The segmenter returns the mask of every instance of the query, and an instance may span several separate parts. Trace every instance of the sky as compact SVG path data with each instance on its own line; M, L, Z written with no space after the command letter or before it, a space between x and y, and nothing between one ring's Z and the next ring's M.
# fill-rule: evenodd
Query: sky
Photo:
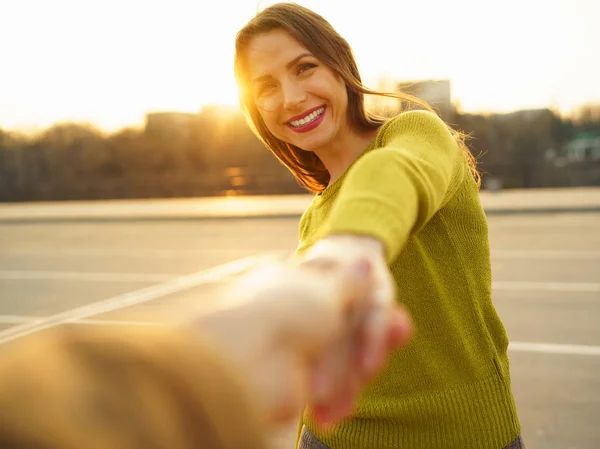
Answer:
M88 122L108 131L141 124L147 111L198 111L206 104L237 104L237 93L232 70L234 35L257 11L275 1L243 0L0 0L0 128L34 130L62 121ZM465 112L505 112L526 108L553 107L566 114L583 103L600 101L600 0L368 0L297 0L328 19L353 47L365 84L376 88L382 78L388 82L427 79L450 79L453 100Z

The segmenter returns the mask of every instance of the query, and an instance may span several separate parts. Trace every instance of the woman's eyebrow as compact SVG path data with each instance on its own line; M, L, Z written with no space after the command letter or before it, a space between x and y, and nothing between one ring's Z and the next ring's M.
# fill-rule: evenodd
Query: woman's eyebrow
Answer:
M306 53L302 53L294 58L286 64L286 68L289 69L292 67L299 61L303 58L309 56L314 56L310 53L304 52ZM261 75L257 77L256 77L252 80L252 84L271 78L271 76L267 74L263 75Z

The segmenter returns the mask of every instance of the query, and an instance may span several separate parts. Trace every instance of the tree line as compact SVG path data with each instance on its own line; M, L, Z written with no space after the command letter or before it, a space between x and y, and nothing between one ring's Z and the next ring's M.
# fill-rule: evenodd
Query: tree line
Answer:
M140 128L127 128L108 134L86 123L58 123L34 135L27 135L0 129L0 201L31 201L128 198L178 197L243 194L283 194L303 192L287 169L280 164L251 132L239 111L212 106L203 108L199 114L169 113L148 114L145 125ZM549 109L519 111L509 114L476 115L454 112L451 117L443 117L452 125L470 135L469 145L479 161L485 188L542 187L600 185L600 105L583 106L573 117L563 117Z

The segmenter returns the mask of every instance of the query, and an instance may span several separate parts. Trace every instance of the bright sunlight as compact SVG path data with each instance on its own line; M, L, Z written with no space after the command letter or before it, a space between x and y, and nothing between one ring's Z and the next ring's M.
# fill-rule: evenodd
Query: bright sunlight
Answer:
M237 104L236 89L232 72L233 46L236 31L261 7L273 3L254 0L229 0L207 3L191 0L144 2L137 0L57 0L50 2L38 0L4 2L0 13L5 20L0 30L0 42L10 42L3 50L12 70L3 70L0 80L0 126L7 128L40 128L58 121L72 120L89 122L108 130L141 123L146 112L161 110L196 112L205 104ZM355 50L366 84L374 88L384 79L390 83L427 79L447 79L451 81L453 101L464 111L508 111L523 108L552 107L567 112L585 102L600 99L600 67L594 62L599 52L600 32L591 19L600 16L600 5L590 0L509 0L493 4L471 0L416 2L380 0L352 4L342 0L298 1L325 16L348 40Z

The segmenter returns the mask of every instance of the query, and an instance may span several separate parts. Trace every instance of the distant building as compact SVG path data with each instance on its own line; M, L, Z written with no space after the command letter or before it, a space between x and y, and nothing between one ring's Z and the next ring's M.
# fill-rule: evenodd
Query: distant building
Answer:
M193 132L193 128L198 116L197 114L180 112L155 112L146 114L145 134L155 139L162 141L168 141L173 144L184 143L189 142Z
M451 99L451 85L449 80L420 80L422 81L402 82L398 83L396 87L399 92L406 93L423 100L439 113L443 120L450 121L454 119L454 108Z
M588 161L600 161L600 132L595 132L590 131L586 132L579 132L574 137L566 146L568 160L573 162Z
M600 130L589 130L587 131L578 131L575 135L565 146L566 150L566 159L569 165L570 181L570 185L600 185Z

